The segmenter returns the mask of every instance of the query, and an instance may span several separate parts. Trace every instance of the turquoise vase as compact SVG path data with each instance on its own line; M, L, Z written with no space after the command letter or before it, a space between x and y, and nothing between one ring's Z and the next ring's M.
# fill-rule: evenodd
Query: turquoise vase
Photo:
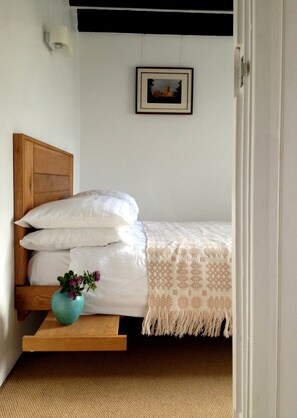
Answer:
M65 325L69 325L77 321L83 309L84 305L84 295L78 296L74 299L70 298L67 293L61 293L59 289L58 291L54 292L51 299L51 305L53 313L56 318L61 324Z

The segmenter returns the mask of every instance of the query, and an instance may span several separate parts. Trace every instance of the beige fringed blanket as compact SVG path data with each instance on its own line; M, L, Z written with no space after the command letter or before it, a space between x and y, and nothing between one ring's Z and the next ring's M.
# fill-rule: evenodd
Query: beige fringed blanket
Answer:
M180 223L168 222L151 222L145 221L144 225L147 238L148 288L148 310L143 321L142 333L148 335L168 335L181 336L185 334L211 336L219 336L224 321L224 334L227 338L232 335L231 278L231 223L223 222L184 222Z

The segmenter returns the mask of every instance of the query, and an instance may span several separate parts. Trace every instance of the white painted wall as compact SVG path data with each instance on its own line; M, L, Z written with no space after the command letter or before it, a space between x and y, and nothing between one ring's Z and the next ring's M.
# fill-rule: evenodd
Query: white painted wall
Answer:
M140 207L140 220L231 220L231 194L233 127L233 40L229 37L165 36L152 35L80 33L81 137L81 190L92 188L112 188L126 191L134 196ZM135 66L181 66L194 68L194 115L145 115L135 114Z
M79 112L77 88L78 79L77 62L77 34L74 33L75 51L72 57L63 57L51 54L43 42L43 29L58 24L64 24L71 28L72 22L68 2L64 0L0 0L0 51L1 56L0 75L0 118L1 122L0 139L0 163L2 170L0 178L0 231L0 272L1 280L0 303L0 385L21 353L21 335L34 330L38 322L38 317L31 314L24 323L17 321L14 306L13 219L13 149L12 136L14 132L24 133L74 153L79 162ZM75 188L78 189L79 163L75 168Z

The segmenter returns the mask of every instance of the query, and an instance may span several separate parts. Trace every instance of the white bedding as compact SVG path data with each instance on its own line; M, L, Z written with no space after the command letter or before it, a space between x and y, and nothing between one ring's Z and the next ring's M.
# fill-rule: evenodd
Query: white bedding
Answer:
M31 285L58 285L57 277L69 270L80 273L84 270L90 271L99 270L101 274L101 280L98 282L96 292L91 291L85 294L85 304L83 314L101 313L106 314L117 314L125 316L144 317L147 307L148 290L147 283L146 254L146 239L142 223L136 222L135 227L131 232L134 244L130 245L120 242L100 247L79 247L66 251L41 251L33 253L28 266L28 277Z
M85 294L85 304L83 314L90 314L97 313L139 317L145 317L148 307L148 284L146 246L146 238L143 223L139 221L135 223L135 228L131 231L132 245L121 242L114 243L100 247L80 247L74 248L69 251L42 251L34 253L29 263L28 274L30 285L58 285L57 277L63 274L70 269L79 274L86 270L92 271L99 270L101 274L101 279L98 283L95 292L91 291ZM216 227L216 223L200 222L197 231L201 240L207 242L220 239L220 235L231 244L231 223L220 223L222 229L219 231Z

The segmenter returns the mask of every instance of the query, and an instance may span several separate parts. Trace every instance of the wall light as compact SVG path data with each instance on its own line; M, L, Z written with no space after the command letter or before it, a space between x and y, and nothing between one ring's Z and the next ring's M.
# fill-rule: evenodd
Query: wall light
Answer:
M58 25L60 26L53 27L50 31L51 32L45 32L45 42L48 47L50 51L62 53L63 55L67 55L72 54L73 50L72 45L72 40L71 35L67 27L62 25Z

